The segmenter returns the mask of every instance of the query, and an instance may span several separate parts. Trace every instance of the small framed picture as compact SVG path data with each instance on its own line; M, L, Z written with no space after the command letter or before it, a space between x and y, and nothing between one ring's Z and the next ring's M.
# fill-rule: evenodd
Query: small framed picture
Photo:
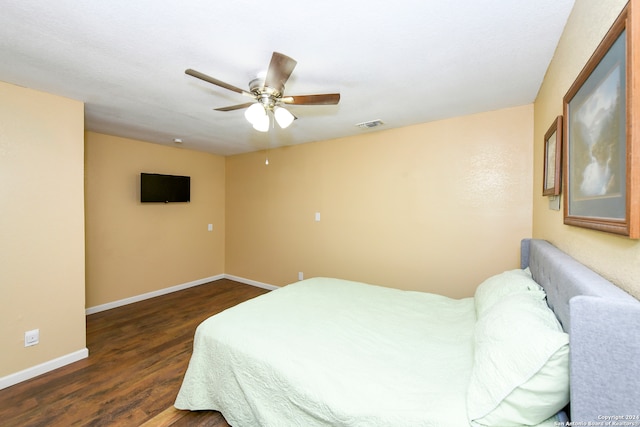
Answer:
M562 122L563 118L560 114L553 122L544 137L544 166L543 189L543 196L556 196L560 194L561 188L562 129L563 131Z

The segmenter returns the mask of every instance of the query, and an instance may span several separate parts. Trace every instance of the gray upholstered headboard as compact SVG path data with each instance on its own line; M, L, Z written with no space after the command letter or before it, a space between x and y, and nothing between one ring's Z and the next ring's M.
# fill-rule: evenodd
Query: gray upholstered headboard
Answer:
M596 273L546 241L534 239L523 239L521 246L521 268L529 267L535 281L546 289L548 303L570 336L571 421L576 422L600 422L613 419L604 417L640 417L640 305L639 301ZM640 427L640 418L621 419L617 421L626 421Z

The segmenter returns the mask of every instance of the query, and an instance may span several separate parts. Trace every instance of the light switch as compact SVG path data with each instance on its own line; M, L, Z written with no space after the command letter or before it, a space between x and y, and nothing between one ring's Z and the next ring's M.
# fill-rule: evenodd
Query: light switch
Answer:
M320 221L321 216L320 212L316 212L315 215L315 221L318 222Z
M208 224L208 228L207 226L208 231L212 232L211 231L213 230L213 226L212 224Z

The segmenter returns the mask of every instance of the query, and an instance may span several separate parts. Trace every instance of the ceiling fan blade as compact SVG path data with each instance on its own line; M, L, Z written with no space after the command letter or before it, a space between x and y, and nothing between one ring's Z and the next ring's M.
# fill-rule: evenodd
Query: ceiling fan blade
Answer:
M298 96L287 96L280 99L280 101L286 104L301 105L334 105L339 103L340 99L340 93L335 93L333 94L302 95Z
M255 103L253 102L249 102L247 103L224 107L213 109L216 111L231 111L246 108Z
M274 51L270 63L265 80L265 86L272 88L282 94L284 89L284 86L291 74L297 63L295 60L283 54Z
M237 87L219 80L197 71L192 69L186 69L185 73L192 76L207 82L218 86L241 94L246 95L253 97L253 95L246 91Z

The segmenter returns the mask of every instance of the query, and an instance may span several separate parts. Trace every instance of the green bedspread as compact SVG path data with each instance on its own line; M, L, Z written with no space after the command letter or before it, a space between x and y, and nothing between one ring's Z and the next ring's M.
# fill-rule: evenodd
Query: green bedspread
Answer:
M473 363L473 333L476 317L473 298L452 299L432 294L405 291L334 279L315 278L287 286L227 310L204 321L196 331L193 356L175 404L178 409L202 410L209 409L219 410L232 426L462 426L467 425L465 398Z

